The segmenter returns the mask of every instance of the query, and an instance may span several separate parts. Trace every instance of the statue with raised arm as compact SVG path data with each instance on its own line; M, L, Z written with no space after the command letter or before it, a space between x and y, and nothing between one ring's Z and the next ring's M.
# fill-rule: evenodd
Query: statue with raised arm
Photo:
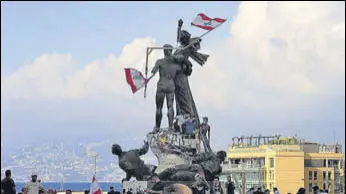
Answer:
M175 87L174 80L176 73L180 70L180 66L176 62L176 61L172 55L173 46L165 43L164 48L164 58L157 60L152 70L152 74L159 72L159 80L157 84L156 99L156 119L155 127L153 132L158 131L161 125L162 117L162 110L165 97L168 111L167 115L168 117L168 125L171 130L173 128L174 112L173 106L174 98Z
M190 57L195 61L202 66L208 59L209 55L202 54L197 52L200 48L201 39L197 37L191 38L191 34L186 30L182 30L179 34L179 38L180 46L174 54L176 57L177 62L181 65L182 71L178 72L174 80L176 89L175 92L176 103L176 107L177 115L183 115L188 114L194 117L198 116L196 108L194 104L192 95L190 89L188 80L188 76L190 76L192 72L192 64L189 60ZM178 24L181 25L181 23Z
M120 145L116 144L113 144L112 149L112 153L113 155L117 155L119 160L118 162L119 166L126 174L126 180L129 181L131 177L135 177L138 181L144 180L144 176L152 176L156 168L156 166L148 164L144 164L144 160L141 160L140 156L144 155L148 152L149 148L149 145L147 141L144 141L144 145L143 147L139 149L135 149L127 151L123 151Z

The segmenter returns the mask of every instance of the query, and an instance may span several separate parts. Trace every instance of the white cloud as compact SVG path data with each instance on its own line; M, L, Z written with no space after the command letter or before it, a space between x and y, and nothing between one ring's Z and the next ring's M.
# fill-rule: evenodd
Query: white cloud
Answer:
M199 106L209 106L218 109L225 109L236 104L252 109L278 106L298 106L304 102L305 96L316 95L327 95L344 94L345 90L341 88L345 75L345 13L344 2L241 2L237 14L230 26L230 37L211 52L205 50L201 52L211 54L210 60L202 69L196 65L190 81L194 96ZM137 106L143 94L137 94L133 96L125 81L123 67L134 67L144 71L145 47L155 45L155 38L139 38L124 47L121 53L118 57L111 55L103 60L96 60L88 64L82 69L75 69L71 54L45 54L37 58L33 63L25 65L13 74L1 78L1 93L6 102L16 99L63 99L102 98L106 96L116 96L117 100L134 98L133 103ZM148 87L149 98L146 103L154 105L156 79ZM156 51L150 56L151 64L162 55L161 51ZM208 37L203 41L208 42Z

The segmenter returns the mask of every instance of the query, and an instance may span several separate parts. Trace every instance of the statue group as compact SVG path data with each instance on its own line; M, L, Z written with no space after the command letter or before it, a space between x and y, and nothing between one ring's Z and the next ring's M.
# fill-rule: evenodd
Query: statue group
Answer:
M180 182L197 182L197 177L201 177L205 182L212 181L222 172L221 163L226 159L226 152L222 151L215 153L210 149L210 128L207 117L203 117L203 122L200 122L189 84L188 77L192 75L192 64L190 58L203 67L209 56L198 52L202 39L198 37L192 37L188 31L181 29L183 21L179 19L177 40L180 44L179 48L174 48L169 44L163 45L163 49L164 57L157 60L151 72L154 75L159 72L159 79L157 84L156 97L156 109L154 129L147 134L148 140L144 142L144 146L140 149L125 151L122 150L120 145L116 144L112 145L112 153L119 157L119 166L127 174L124 180L128 181L131 177L135 177L139 181L150 181L155 183L151 188L151 192L155 193L153 190L163 191L166 185L161 182L170 182L171 186ZM145 163L140 157L148 152L149 146L159 161L159 166L150 165ZM167 108L168 128L161 128L162 114L163 105L166 98ZM200 149L203 142L204 153ZM176 106L174 111L173 105L175 100ZM186 185L192 187L196 184ZM164 185L161 189L159 185Z

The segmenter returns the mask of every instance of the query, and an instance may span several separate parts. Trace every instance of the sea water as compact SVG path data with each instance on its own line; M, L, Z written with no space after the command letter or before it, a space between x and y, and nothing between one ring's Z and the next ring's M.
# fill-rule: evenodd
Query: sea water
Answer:
M42 185L46 190L51 189L55 190L60 191L62 185L64 190L69 189L70 189L73 191L79 191L90 190L91 184L90 182L67 182L62 184L57 182L41 182ZM110 190L110 186L113 186L116 191L120 191L122 190L122 186L121 183L104 183L100 182L99 184L103 192L108 191ZM21 183L15 183L17 192L21 192L21 190L24 186L25 183Z

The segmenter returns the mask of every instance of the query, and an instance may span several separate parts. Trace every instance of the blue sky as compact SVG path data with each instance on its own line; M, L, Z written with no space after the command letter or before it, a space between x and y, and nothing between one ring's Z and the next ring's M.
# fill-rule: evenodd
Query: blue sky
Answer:
M345 143L345 72L345 15L344 2L301 3L295 2L159 2L30 2L1 2L1 93L2 115L1 131L7 137L3 146L14 145L18 147L26 143L35 143L51 139L58 141L97 141L104 138L119 139L125 134L135 138L142 137L152 129L154 121L154 102L156 79L148 86L148 99L143 99L143 92L133 95L125 81L123 68L131 66L142 70L146 46L161 45L168 43L174 44L176 39L176 28L178 19L184 19L184 26L195 36L202 34L203 30L193 28L189 24L198 13L205 13L212 17L226 17L229 21L204 38L201 52L211 54L211 58L203 68L195 65L193 74L190 78L191 86L200 115L208 115L214 132L213 139L216 147L225 149L232 136L249 135L270 135L276 133L287 135L299 134L306 139L329 143L334 141L333 130L339 142ZM162 56L161 52L154 52L150 57L151 62ZM165 116L163 122L167 122Z
M20 2L2 2L2 21L1 25L2 29L2 41L1 45L2 55L1 67L6 73L15 71L20 65L31 62L35 57L47 52L71 53L74 56L82 63L88 62L96 58L100 58L112 53L118 54L124 45L133 40L134 37L156 37L162 44L166 42L174 43L176 32L177 21L181 18L185 21L185 26L190 26L189 24L194 17L200 12L206 13L220 17L231 18L235 15L238 2L220 2L216 3L206 2L197 3L193 2L182 3L176 2L121 2L117 3L111 2L32 2L28 3ZM224 39L228 34L220 30L213 32L213 39ZM192 32L203 32L200 30L195 30Z

